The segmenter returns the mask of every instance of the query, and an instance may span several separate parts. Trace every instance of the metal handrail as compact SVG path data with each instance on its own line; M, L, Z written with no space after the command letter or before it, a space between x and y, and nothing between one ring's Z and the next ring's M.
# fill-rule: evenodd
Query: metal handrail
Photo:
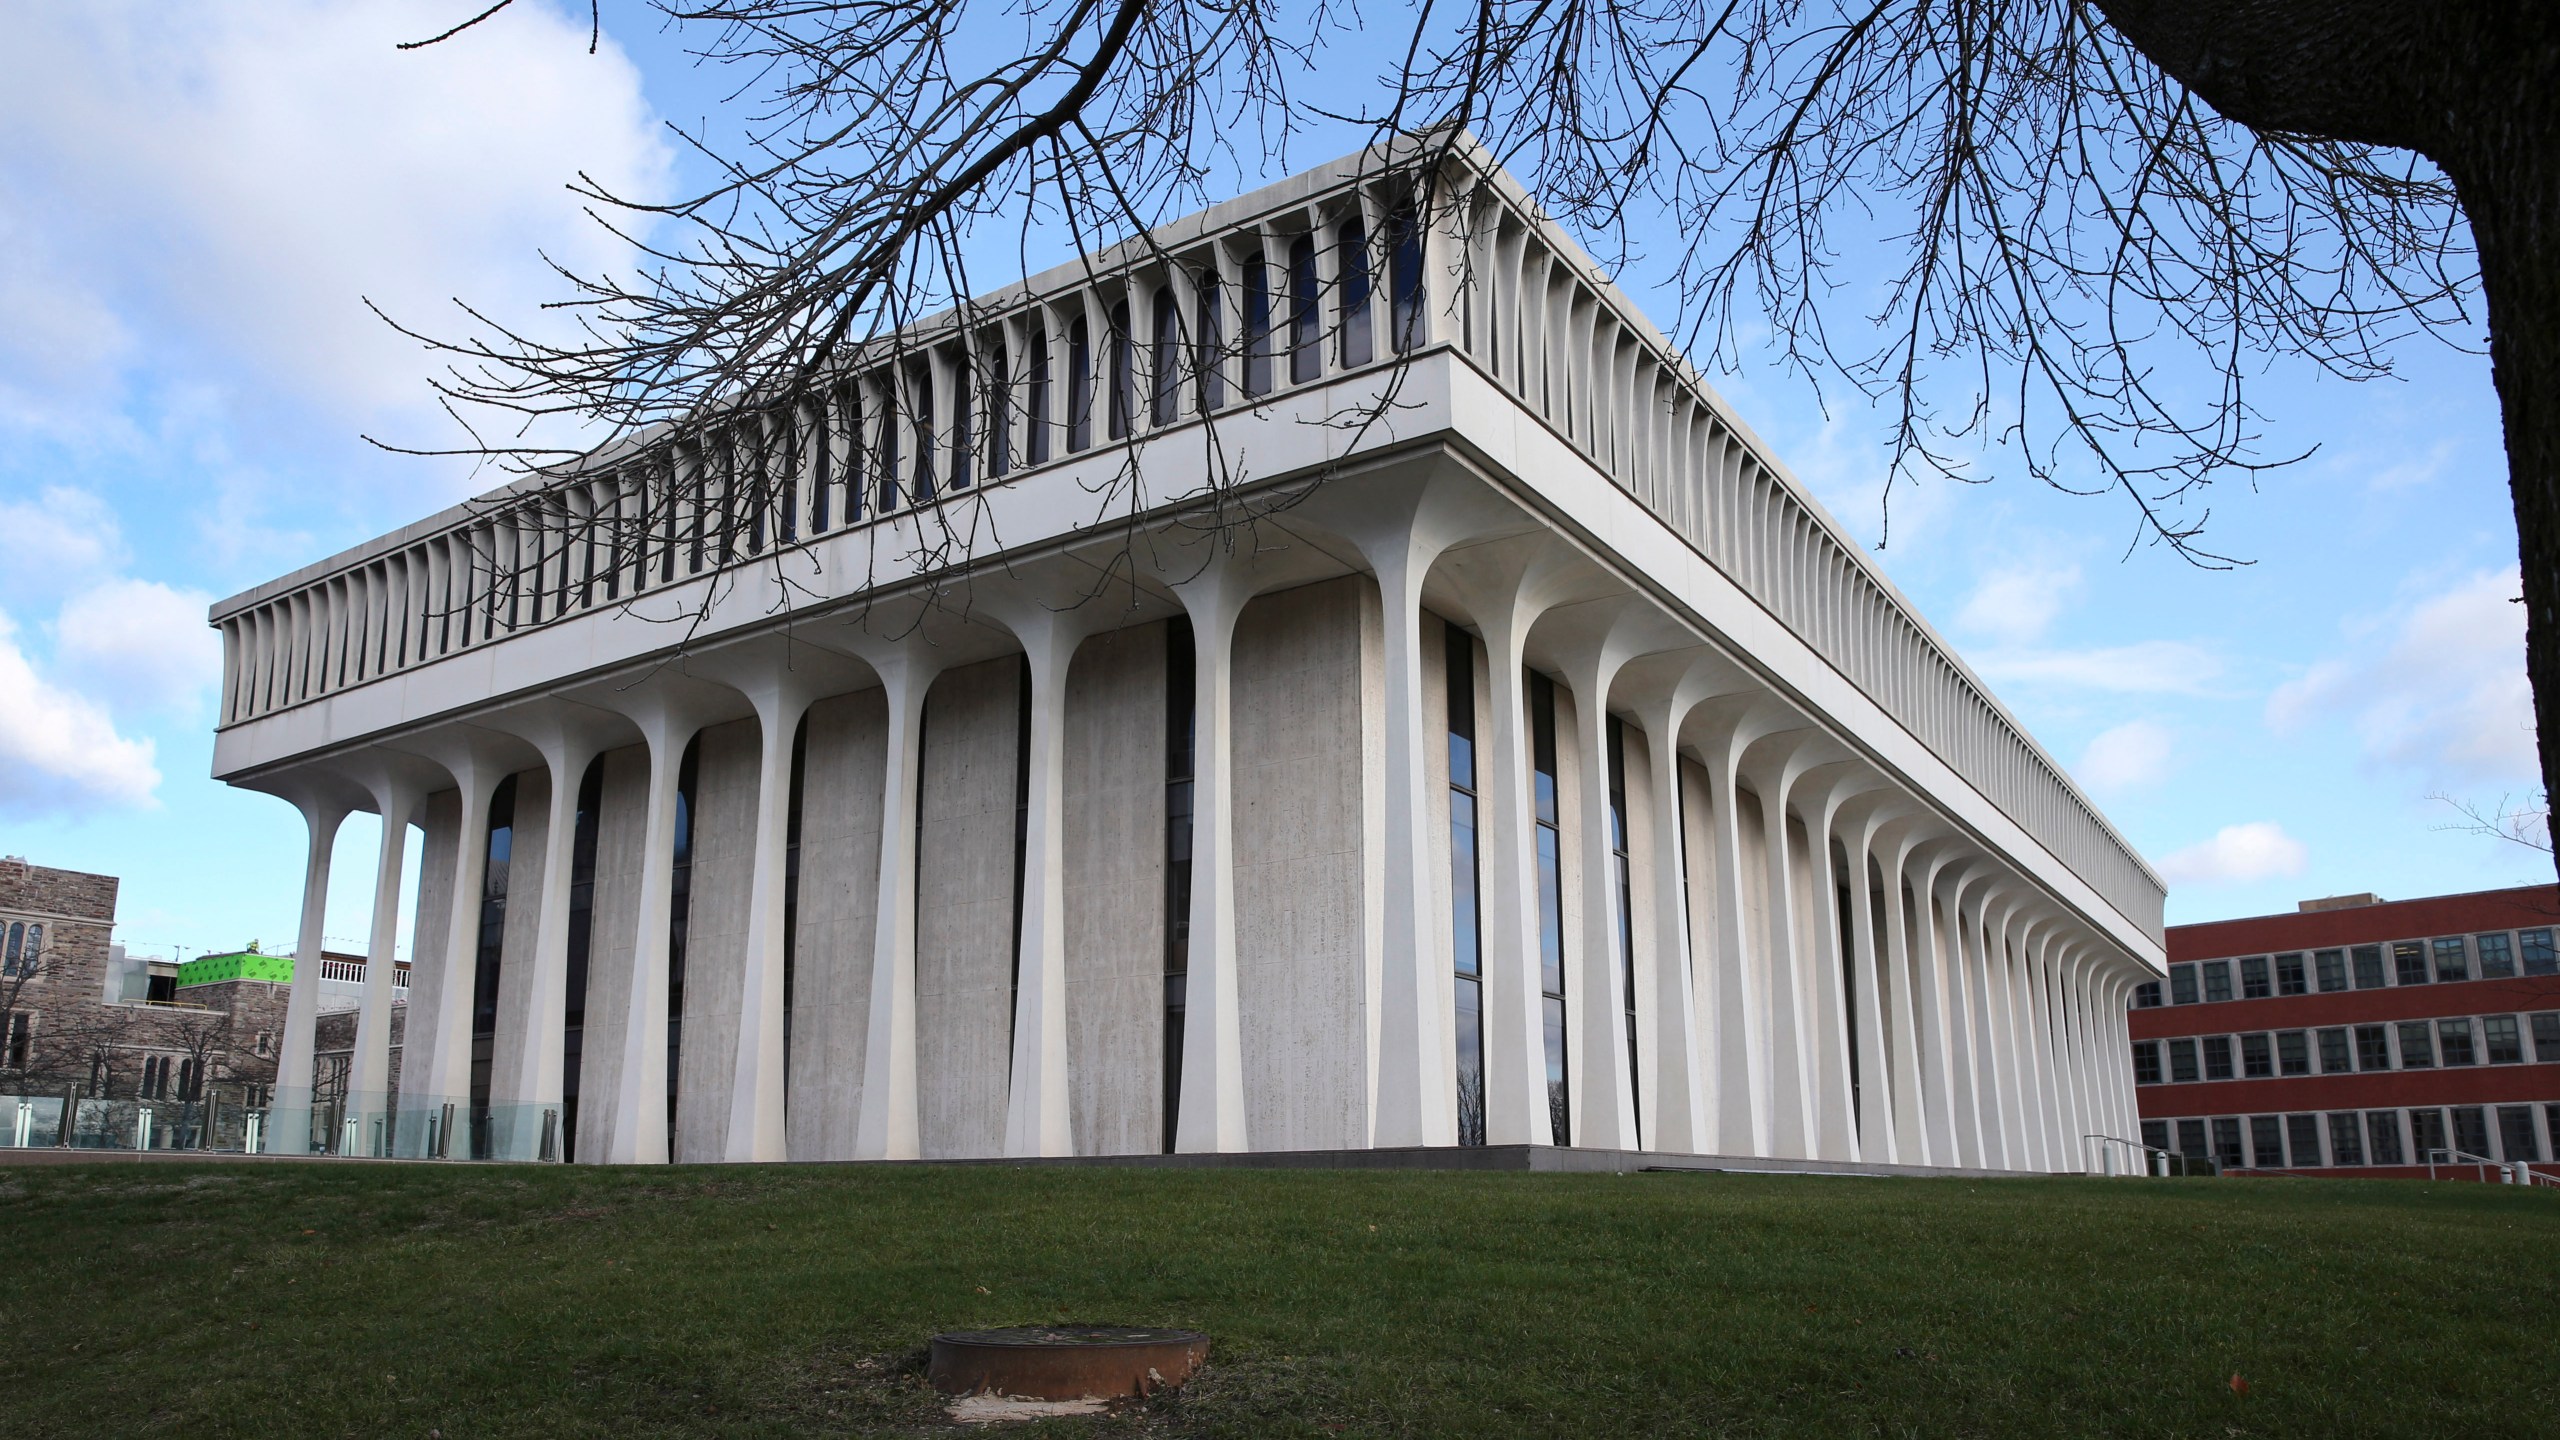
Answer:
M2430 1180L2437 1179L2436 1170L2439 1163L2449 1166L2471 1164L2479 1168L2479 1178L2485 1183L2488 1169L2496 1169L2505 1174L2507 1167L2499 1161L2453 1148L2430 1148L2424 1152Z
M2091 1140L2100 1141L2107 1145L2121 1145L2132 1151L2144 1152L2146 1156L2143 1172L2146 1178L2156 1178L2167 1173L2166 1163L2156 1166L2148 1163L2148 1156L2159 1156L2164 1163L2172 1156L2173 1152L2138 1141L2108 1134L2092 1132L2082 1135L2084 1146ZM2107 1176L2113 1176L2114 1150L2102 1148L2100 1152Z

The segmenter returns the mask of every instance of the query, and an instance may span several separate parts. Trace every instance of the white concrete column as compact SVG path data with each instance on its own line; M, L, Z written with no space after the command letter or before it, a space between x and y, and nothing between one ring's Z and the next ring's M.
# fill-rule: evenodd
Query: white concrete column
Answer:
M1812 737L1809 732L1772 738L1781 753L1755 767L1763 827L1766 921L1764 998L1768 1044L1770 1148L1777 1155L1811 1158L1816 1154L1813 1083L1806 995L1808 940L1802 933L1796 906L1796 868L1787 832L1793 791L1802 770L1795 752Z
M1863 1157L1850 1079L1850 1036L1839 899L1841 878L1832 856L1832 842L1843 805L1870 782L1862 767L1843 765L1816 770L1800 784L1801 810L1807 827L1812 905L1811 972L1801 992L1808 1002L1804 1020L1813 1112L1812 1153L1819 1158L1855 1161Z
M1442 546L1417 527L1398 527L1361 544L1376 577L1382 603L1385 719L1384 937L1373 1144L1381 1147L1446 1146L1457 1143L1455 1077L1449 1066L1451 1017L1445 997L1447 960L1439 944L1431 879L1431 804L1426 757L1420 630L1422 585Z
M1899 1164L1935 1164L1940 1153L1931 1124L1922 1056L1924 1041L1918 979L1924 963L1929 907L1927 882L1912 873L1915 862L1926 866L1921 854L1926 837L1915 816L1891 822L1880 832L1879 868L1883 884L1885 946L1880 959L1884 1016L1890 1035L1888 1050L1891 1107Z
M668 1159L667 1065L668 989L674 841L680 772L685 749L700 727L698 716L657 696L642 695L630 713L642 733L650 765L631 980L617 1091L608 1132L607 1163L665 1163Z
M1630 919L1621 912L1613 855L1607 737L1609 689L1621 662L1611 647L1604 643L1579 647L1565 659L1577 720L1574 737L1579 763L1582 922L1577 955L1583 979L1575 1023L1578 1064L1573 1090L1576 1147L1639 1149L1625 1015L1628 998L1620 940Z
M1650 1148L1673 1153L1706 1153L1712 1146L1713 1120L1707 1110L1695 1017L1694 964L1689 927L1688 860L1683 829L1678 742L1681 724L1693 702L1676 692L1650 707L1642 722L1648 736L1652 792L1651 856L1653 863L1654 995L1652 1037L1654 1049L1645 1073L1651 1077Z
M1772 1119L1769 1100L1761 970L1744 914L1745 892L1740 852L1739 791L1742 752L1776 725L1762 697L1742 695L1706 702L1706 734L1699 749L1709 782L1716 855L1717 920L1710 1008L1714 1027L1715 1151L1762 1157L1771 1155Z
M315 1037L328 889L335 836L347 812L344 807L328 800L308 799L298 803L306 822L307 845L305 877L291 982L278 1065L276 1109L292 1108L307 1114L312 1101L315 1059ZM303 1147L303 1134L277 1122L268 1133L279 1143L290 1135L296 1154Z
M2067 951L2059 974L2058 1011L2063 1032L2060 1059L2067 1076L2069 1107L2066 1113L2066 1139L2074 1159L2071 1169L2082 1172L2088 1168L2089 1143L2085 1137L2095 1130L2090 1102L2089 1077L2084 1062L2087 1045L2086 1030L2087 1016L2080 999L2084 954L2076 942Z
M2106 1002L2107 1038L2104 1061L2113 1133L2127 1139L2138 1139L2138 1120L2132 1092L2128 1003L2133 979L2119 973L2111 978Z
M2040 1139L2034 1127L2035 1083L2029 1060L2030 1050L2023 1025L2022 974L2026 946L2038 922L2028 917L2023 902L2012 911L1998 982L2001 1047L2007 1084L2004 1109L2012 1169L2043 1170Z
M2032 1054L2040 1089L2037 1117L2044 1132L2045 1169L2057 1173L2068 1166L2071 1152L2064 1135L2062 1086L2055 1060L2055 1036L2052 997L2053 956L2059 932L2050 923L2038 936L2028 969Z
M1029 789L1025 827L1019 970L1014 1017L1005 1149L1007 1156L1062 1156L1074 1153L1065 1000L1067 982L1064 904L1064 739L1067 686L1074 657L1089 628L1075 613L1035 607L1008 622L1024 644L1030 674Z
M2059 939L2051 948L2046 959L2046 1009L2050 1048L2047 1056L2055 1079L2055 1122L2061 1170L2076 1174L2084 1168L2085 1152L2079 1120L2079 1089L2074 1058L2074 1035L2069 998L2069 979L2074 946Z
M388 1111L390 1027L399 915L404 879L405 845L408 827L424 795L405 779L385 778L375 789L382 824L372 920L349 1086L349 1114Z
M785 938L792 758L800 721L814 697L814 688L795 670L776 668L766 672L764 682L746 689L758 715L760 736L759 783L746 946L740 978L739 1028L722 1158L733 1162L786 1160L785 1103L786 1016L784 1002Z
M1985 1166L1971 987L1980 962L1980 896L1988 880L1986 865L1977 857L1955 868L1943 894L1942 912L1947 926L1938 977L1944 1007L1942 1032L1947 1051L1951 1116L1958 1163L1972 1167Z
M442 967L434 993L434 1016L431 1027L417 1024L418 987L413 986L410 1044L404 1052L404 1068L420 1078L413 1097L421 1104L456 1103L458 1113L469 1105L472 1012L475 994L481 913L485 897L490 805L496 786L505 779L503 768L463 758L450 764L459 794L457 848L444 955L433 961ZM429 964L429 957L418 956L418 965ZM423 1030L427 1046L417 1044Z
M874 660L883 682L888 716L876 917L864 1083L855 1142L856 1159L915 1159L921 1154L916 1017L917 836L923 712L928 692L941 666L937 659L911 651Z
M1235 625L1252 591L1240 560L1214 555L1198 574L1174 587L1192 622L1196 651L1194 794L1192 888L1180 1096L1175 1148L1183 1153L1238 1152L1248 1148L1241 1064L1241 1021L1237 990L1231 682Z
M1888 1054L1888 988L1879 983L1888 947L1879 943L1878 898L1869 880L1870 867L1883 826L1902 813L1887 791L1872 791L1848 801L1841 816L1840 831L1849 872L1850 931L1845 940L1850 971L1851 1040L1858 1066L1856 1109L1860 1158L1887 1163L1902 1163L1893 1104L1894 1086ZM1898 877L1886 877L1898 889Z
M1919 866L1922 883L1913 886L1916 905L1913 992L1919 1055L1921 1106L1929 1140L1930 1164L1960 1167L1968 1162L1958 1143L1950 1014L1947 999L1948 977L1952 967L1947 951L1957 921L1947 891L1952 872L1951 862L1960 858L1947 841L1934 844Z
M1967 977L1973 1079L1982 1161L1986 1168L2009 1169L2011 1162L2006 1130L1999 1030L1996 1020L1994 974L2003 962L2005 903L2002 897L2003 879L1989 878L1977 892L1969 941L1972 958Z
M498 1078L492 1089L492 1143L502 1157L521 1160L541 1159L546 1110L550 1113L551 1157L565 1153L562 1139L566 994L572 889L579 792L585 771L599 749L591 737L572 722L553 721L540 725L529 737L543 755L549 780L549 802L531 974L524 992L523 1041L516 1051L517 1073Z

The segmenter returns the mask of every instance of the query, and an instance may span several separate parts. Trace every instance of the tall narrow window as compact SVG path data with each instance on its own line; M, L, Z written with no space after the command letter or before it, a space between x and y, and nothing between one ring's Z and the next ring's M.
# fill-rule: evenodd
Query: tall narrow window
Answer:
M1034 465L1044 464L1051 459L1051 366L1049 338L1044 327L1035 326L1030 334L1026 383L1025 418L1025 462Z
M970 382L972 371L971 356L965 351L957 353L950 399L950 456L947 471L948 486L953 489L967 488L973 481L973 466L975 462L974 387Z
M1011 996L1007 1011L1009 1026L1018 1014L1027 859L1028 821L1031 780L1032 709L1032 669L1027 651L1021 656L1017 668L1015 799L1011 945ZM1018 1043L1018 1035L1009 1030L1009 1057Z
M474 1159L491 1158L488 1118L495 1025L501 975L502 943L506 917L516 783L512 775L498 783L490 804L484 856L484 875L474 962L471 1061L467 1098L471 1128L465 1154Z
M1391 313L1391 346L1397 352L1409 351L1423 342L1426 291L1424 286L1422 232L1416 211L1409 206L1394 213L1389 234Z
M680 1156L677 1144L686 963L694 821L698 811L699 737L688 743L679 766L670 891L667 989L666 1074L666 1152L671 1162Z
M1356 219L1343 223L1338 233L1338 300L1339 306L1340 362L1345 369L1367 364L1373 357L1371 314L1371 269L1367 237L1363 223Z
M1192 832L1195 749L1196 658L1193 630L1187 618L1175 617L1166 626L1166 717L1165 946L1163 992L1162 1082L1163 1150L1169 1154L1175 1149L1181 1093L1191 902L1193 837Z
M1129 304L1124 300L1113 304L1108 314L1108 436L1113 439L1124 439L1130 434L1136 407L1133 344Z
M1080 315L1071 322L1069 330L1067 448L1070 453L1083 451L1092 445L1092 356L1088 319Z
M1170 286L1159 286L1155 292L1152 303L1152 337L1150 361L1150 423L1157 426L1171 425L1178 417L1181 352L1178 303Z
M935 448L935 394L933 369L929 361L914 368L910 374L911 410L915 434L915 454L909 496L910 503L922 505L933 500L937 492Z
M843 478L844 522L848 525L859 523L868 512L869 488L869 450L866 443L865 407L859 382L847 382L838 388L837 395L845 471Z
M1198 388L1197 402L1204 416L1224 406L1227 401L1223 351L1223 320L1220 272L1213 266L1201 269L1196 276L1196 310L1193 340L1193 370Z
M1244 264L1244 357L1242 388L1248 398L1269 394L1273 384L1273 326L1270 266L1258 257Z
M1624 756L1624 723L1615 716L1608 716L1606 726L1611 851L1617 900L1615 933L1621 968L1625 1049L1631 1113L1641 1118L1641 1089L1637 1079L1640 1072L1637 1028L1635 960L1632 936L1632 877Z
M1455 1085L1459 1144L1472 1146L1485 1144L1485 1091L1482 1031L1481 914L1479 894L1478 823L1472 635L1453 624L1445 627L1452 919L1452 960L1454 980Z
M810 527L812 535L822 535L830 529L832 492L834 480L831 417L825 392L811 395L805 417L809 444L813 447L809 456L810 494ZM609 582L607 595L610 600L617 594Z
M1289 337L1292 383L1310 383L1319 377L1321 370L1320 342L1321 328L1319 285L1315 239L1310 235L1300 235L1291 245L1289 255Z
M789 800L786 816L782 978L784 1106L786 1130L788 1123L790 1065L796 973L796 948L806 759L809 722L805 710L795 729L789 779Z
M1571 1144L1570 1105L1567 1071L1560 811L1558 791L1553 681L1533 671L1529 676L1540 927L1540 983L1551 1141L1560 1146Z
M2503 933L2480 934L2474 938L2474 945L2480 960L2480 974L2482 978L2506 978L2514 975L2514 960L2509 936Z
M876 476L878 489L875 504L875 513L884 515L898 508L901 455L899 409L894 383L884 378L875 390L878 408Z
M1011 467L1012 437L1011 378L1008 349L999 343L989 357L985 402L990 428L985 471L991 480L1009 474Z
M592 951L593 907L604 763L600 756L590 762L580 783L573 846L566 966L566 995L563 1013L561 1155L563 1162L574 1162L581 1087L583 1027Z

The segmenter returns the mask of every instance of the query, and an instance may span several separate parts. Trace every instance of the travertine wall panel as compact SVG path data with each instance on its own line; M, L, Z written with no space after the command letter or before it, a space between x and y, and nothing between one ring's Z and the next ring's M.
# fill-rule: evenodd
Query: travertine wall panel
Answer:
M839 1160L852 1158L862 1095L876 920L886 737L885 693L876 688L819 701L808 711L801 797L800 881L796 901L787 1114L789 1155L796 1160Z
M1362 718L1364 594L1374 607L1374 584L1357 575L1260 598L1246 607L1237 626L1232 692L1239 998L1248 1144L1257 1151L1347 1147L1367 1144L1371 975L1364 835L1367 825Z
M1146 1153L1163 1149L1166 789L1168 726L1166 624L1151 623L1091 637L1080 647L1067 682L1064 775L1064 892L1071 1127L1077 1153Z
M924 1158L986 1157L1001 1153L1009 1084L1018 814L1021 661L1010 656L950 671L937 680L927 700L920 779L921 836L917 928L917 1050L919 1111Z

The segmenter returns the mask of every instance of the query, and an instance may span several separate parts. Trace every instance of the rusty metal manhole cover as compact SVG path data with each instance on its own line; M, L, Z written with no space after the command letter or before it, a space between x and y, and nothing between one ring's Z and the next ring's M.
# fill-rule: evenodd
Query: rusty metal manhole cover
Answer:
M1048 1401L1141 1396L1182 1384L1205 1359L1210 1339L1203 1333L1177 1329L1109 1326L1064 1325L953 1332L932 1337L927 1376L938 1391L951 1395L994 1394Z

